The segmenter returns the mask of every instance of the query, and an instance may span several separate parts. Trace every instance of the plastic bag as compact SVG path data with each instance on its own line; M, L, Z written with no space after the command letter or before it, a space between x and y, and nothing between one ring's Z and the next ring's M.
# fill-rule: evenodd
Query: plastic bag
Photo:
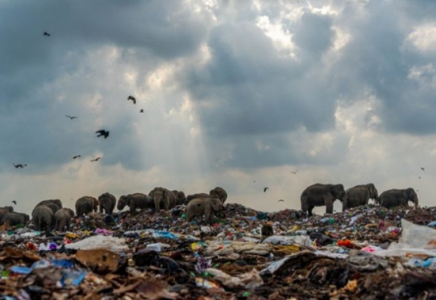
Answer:
M436 269L436 258L429 258L426 260L421 259L417 258L412 258L405 264L412 267L419 267L428 268L434 270Z
M422 226L416 225L402 218L402 235L400 238L398 243L392 242L388 248L389 249L384 250L374 251L373 254L380 256L405 256L408 254L424 254L432 257L436 257L436 230L433 229L426 226Z
M147 244L146 249L148 249L153 250L157 252L161 252L162 250L162 248L166 248L170 247L170 245L161 243L155 243L153 244Z
M158 238L167 238L175 240L179 239L178 238L178 236L170 232L164 231L156 231L153 233L153 237Z
M128 246L125 243L125 238L118 238L111 236L105 236L99 235L97 236L92 236L77 242L65 245L65 249L80 249L84 250L99 249L106 249L117 252L126 251L128 250Z
M297 244L307 246L311 246L311 241L309 237L305 236L299 236L301 235L295 236L280 236L274 235L276 236L271 236L262 241L262 243L269 243L275 245L279 244L282 245L288 245Z

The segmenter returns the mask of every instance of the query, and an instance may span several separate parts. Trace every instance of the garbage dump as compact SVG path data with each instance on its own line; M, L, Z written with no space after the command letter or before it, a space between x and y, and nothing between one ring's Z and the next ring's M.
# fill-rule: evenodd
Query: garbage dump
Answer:
M289 209L272 213L262 212L230 202L226 207L225 218L213 218L211 223L199 218L186 223L185 206L178 206L167 212L163 211L158 214L146 209L132 215L128 211L112 215L93 213L75 219L68 232L41 232L19 226L2 226L0 248L0 293L4 299L252 299L436 299L436 208L415 208L405 207L389 210L379 206L367 205L328 215L307 217L300 211Z

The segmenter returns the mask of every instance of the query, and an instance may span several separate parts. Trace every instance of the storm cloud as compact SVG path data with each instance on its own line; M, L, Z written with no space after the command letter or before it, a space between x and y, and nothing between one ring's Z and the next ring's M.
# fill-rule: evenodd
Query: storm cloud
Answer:
M283 197L286 207L299 208L299 195L307 185L317 182L342 182L346 187L373 181L380 190L413 186L420 190L423 205L429 203L432 190L424 185L436 177L432 169L436 146L433 141L436 128L435 76L436 24L433 20L436 4L432 1L388 1L356 0L349 3L337 0L289 1L103 1L23 1L0 1L0 141L0 188L3 201L48 198L74 199L86 194L95 195L108 191L117 195L129 192L147 192L157 185L181 189L189 193L207 191L218 185L228 189L230 202L238 202L267 210L284 208L270 202ZM108 129L111 135L106 139L96 137L95 130ZM28 163L28 168L14 169L12 163ZM126 99L133 94L138 100L136 105ZM417 171L426 163L425 176ZM76 115L78 119L70 120L64 115ZM97 156L103 157L99 162L89 162ZM27 203L21 210L30 210L32 205ZM79 154L83 157L73 161L72 156ZM259 192L268 185L268 193Z

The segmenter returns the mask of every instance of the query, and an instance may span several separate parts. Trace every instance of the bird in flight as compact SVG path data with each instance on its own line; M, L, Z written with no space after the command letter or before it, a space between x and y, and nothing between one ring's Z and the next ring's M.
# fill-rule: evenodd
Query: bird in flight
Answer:
M264 190L265 193L266 191L268 188L269 187L265 187Z
M95 132L100 134L98 135L97 136L97 137L104 136L105 140L109 135L109 131L107 131L103 129L104 130L99 130Z
M52 35L50 34L49 33L44 31L43 35L46 36L50 37Z
M97 161L102 157L98 157L92 160L90 161L92 162Z
M14 200L10 202L14 203L15 206L16 204L18 203Z
M77 155L73 156L73 160L74 159L81 157L81 155Z
M13 164L15 168L24 168L24 167L28 165L26 164L16 164L18 165Z
M419 179L421 179L421 176L419 176Z
M127 100L132 100L135 105L136 103L136 98L130 95L131 96L128 96Z
M292 172L290 173L297 174L298 170L294 171L290 171Z
M65 116L69 118L72 120L79 117L74 116L71 116L67 115Z
M426 170L422 167L421 166L421 170L425 171Z
M278 200L278 202L285 202L283 201L285 200L282 199Z
M140 113L143 113L145 111L142 109L141 108Z

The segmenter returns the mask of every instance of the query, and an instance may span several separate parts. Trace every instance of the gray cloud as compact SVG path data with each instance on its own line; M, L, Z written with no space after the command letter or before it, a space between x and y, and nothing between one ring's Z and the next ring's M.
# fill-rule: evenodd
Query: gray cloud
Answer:
M349 185L376 179L382 188L414 182L406 175L397 180L385 179L390 173L407 174L414 163L399 164L394 161L407 156L413 162L408 139L413 138L413 147L422 159L433 159L433 144L425 144L435 132L436 118L434 110L436 33L431 30L436 5L431 1L352 1L349 6L340 1L273 1L224 1L220 2L184 1L98 1L89 2L57 1L3 1L0 5L0 100L0 176L15 175L2 186L4 198L23 193L27 196L39 193L49 195L51 191L38 186L53 182L57 192L69 198L77 196L78 185L83 185L83 193L97 193L104 189L114 189L116 193L150 188L154 185L170 185L207 190L217 185L226 185L237 200L245 201L242 195L261 201L267 196L251 186L251 174L255 174L262 185L270 185L273 197L284 197L287 180L294 185L289 197L297 201L303 187L316 181L344 182ZM285 167L302 167L301 175L288 178ZM95 131L104 128L112 132L107 140L95 137ZM13 170L12 162L29 163L29 168ZM139 101L135 106L125 99L133 93ZM83 160L72 163L71 156L82 153ZM103 155L101 162L91 164L86 160ZM80 116L77 120L66 119L65 114ZM50 38L42 36L43 30L52 33ZM401 140L401 147L396 147L395 137ZM264 27L258 24L263 17Z

